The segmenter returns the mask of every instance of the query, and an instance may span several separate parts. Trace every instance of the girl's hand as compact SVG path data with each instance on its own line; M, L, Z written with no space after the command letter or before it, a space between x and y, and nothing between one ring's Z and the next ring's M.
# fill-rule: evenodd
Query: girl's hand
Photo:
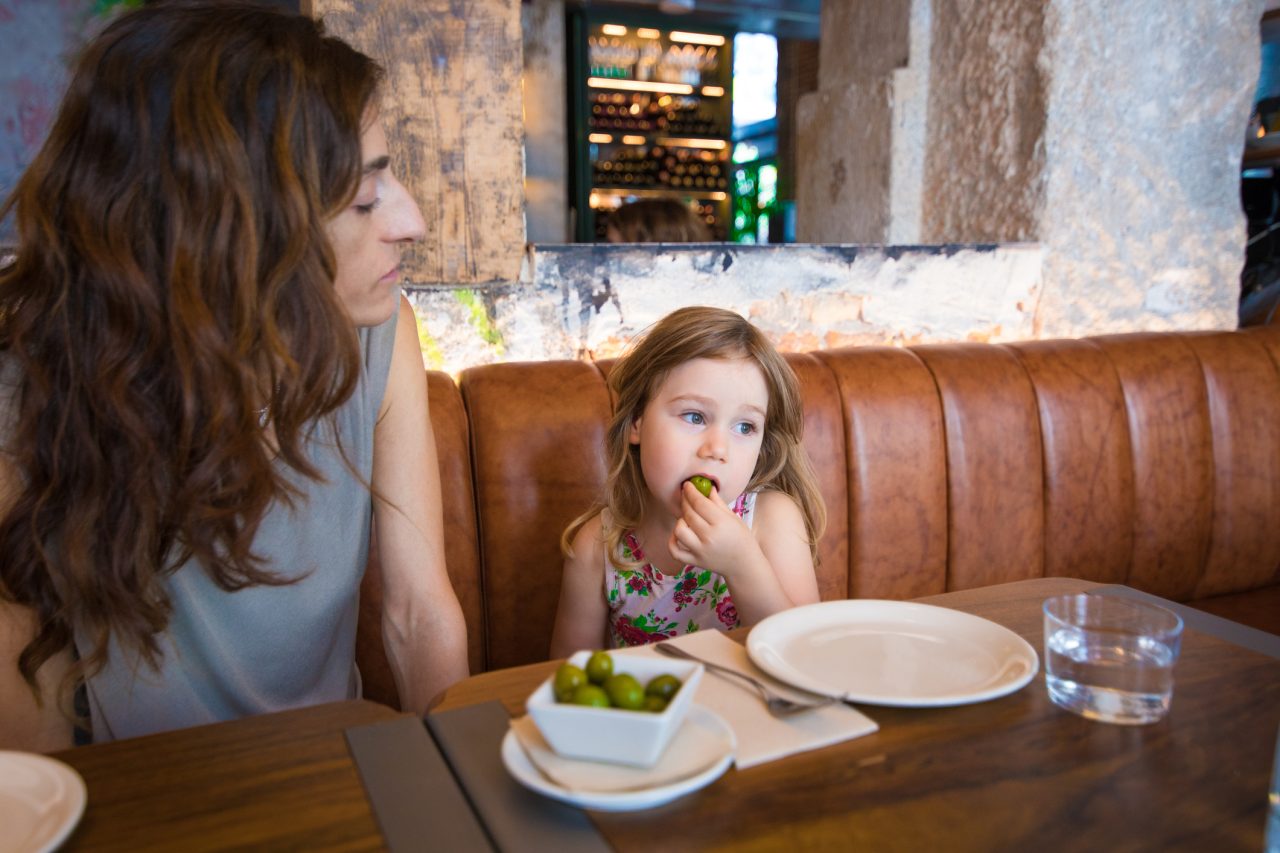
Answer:
M682 515L678 518L668 543L670 554L679 561L715 571L731 582L735 574L764 561L764 556L752 531L732 509L721 501L717 490L713 486L710 497L702 495L690 481L682 485Z

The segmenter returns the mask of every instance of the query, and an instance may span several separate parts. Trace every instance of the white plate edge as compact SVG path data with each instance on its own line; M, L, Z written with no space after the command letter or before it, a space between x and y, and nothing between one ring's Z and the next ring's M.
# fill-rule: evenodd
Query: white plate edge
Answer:
M1034 647L1019 634L993 620L964 611L921 602L886 599L837 599L785 610L767 617L751 629L746 642L748 657L770 676L792 686L852 703L888 707L911 707L915 708L948 707L979 703L1014 693L1027 685L1040 672L1040 658ZM794 668L779 662L771 649L767 654L761 647L766 643L755 634L762 626L804 622L802 611L812 612L817 609L838 613L843 610L864 610L872 608L918 612L922 611L937 612L964 622L979 622L1011 637L1022 656L1029 664L1027 672L1015 679L978 693L954 694L926 699L877 696L873 698L846 693L794 672Z
M515 733L509 728L501 742L501 758L508 772L518 783L535 792L573 806L600 811L630 811L657 807L706 786L720 777L733 762L737 751L736 735L724 719L707 707L695 703L688 712L720 729L729 744L726 753L701 773L669 784L632 792L572 792L541 776L515 739Z
M64 762L43 754L16 750L0 750L0 763L7 759L32 763L50 771L63 783L63 795L60 805L66 812L60 824L51 836L41 840L44 846L31 848L31 853L50 853L58 848L69 836L82 819L87 803L87 789L83 778L75 768Z

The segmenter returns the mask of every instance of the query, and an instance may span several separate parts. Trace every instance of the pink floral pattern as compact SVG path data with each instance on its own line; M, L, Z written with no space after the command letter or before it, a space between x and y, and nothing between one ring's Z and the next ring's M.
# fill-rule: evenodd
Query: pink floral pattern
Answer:
M741 624L725 579L717 573L688 564L675 574L665 575L646 562L643 552L633 534L628 531L621 545L624 557L641 564L633 569L619 569L610 564L606 566L605 583L609 614L609 637L612 648L643 645L708 628L728 630ZM739 496L732 509L750 526L755 503L756 493Z

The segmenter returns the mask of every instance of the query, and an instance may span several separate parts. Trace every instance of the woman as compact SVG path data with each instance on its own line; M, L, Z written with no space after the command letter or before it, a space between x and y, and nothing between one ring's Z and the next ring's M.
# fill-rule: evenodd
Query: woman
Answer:
M353 650L359 588L373 518L385 590L384 641L404 707L422 712L442 689L467 674L464 619L444 569L438 474L414 318L397 285L400 251L424 232L417 206L392 174L377 113L378 67L308 19L241 2L175 2L130 11L105 29L80 58L50 135L5 205L15 213L20 245L16 262L0 274L0 625L0 745L50 750L71 743L73 716L86 720L94 740L106 740L359 695Z

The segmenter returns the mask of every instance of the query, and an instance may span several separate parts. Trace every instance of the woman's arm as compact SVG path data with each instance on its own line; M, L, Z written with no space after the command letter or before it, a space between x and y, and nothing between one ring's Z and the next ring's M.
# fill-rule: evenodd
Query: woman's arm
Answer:
M35 613L29 608L4 601L0 595L0 749L18 749L45 752L70 747L73 741L71 719L59 706L58 691L64 676L72 663L71 650L65 649L46 661L36 673L42 700L40 704L18 670L18 659L25 646L35 637L37 626ZM0 456L0 511L7 511L12 504L15 488L20 478L9 457Z
M466 624L445 567L440 480L427 397L427 387L415 319L408 301L402 297L389 379L375 431L373 473L375 523L384 592L382 627L383 640L403 709L423 714L448 686L468 676Z
M48 752L70 747L73 743L71 718L59 706L58 693L63 677L72 663L71 651L66 648L44 663L37 674L42 701L38 704L29 686L19 673L17 660L22 650L35 636L36 626L35 614L28 608L0 601L0 722L0 749L6 749Z
M550 647L550 658L565 658L576 651L586 649L599 649L604 647L608 615L608 607L604 595L604 554L601 517L598 513L578 531L572 543L572 556L566 557L563 569L560 595Z

